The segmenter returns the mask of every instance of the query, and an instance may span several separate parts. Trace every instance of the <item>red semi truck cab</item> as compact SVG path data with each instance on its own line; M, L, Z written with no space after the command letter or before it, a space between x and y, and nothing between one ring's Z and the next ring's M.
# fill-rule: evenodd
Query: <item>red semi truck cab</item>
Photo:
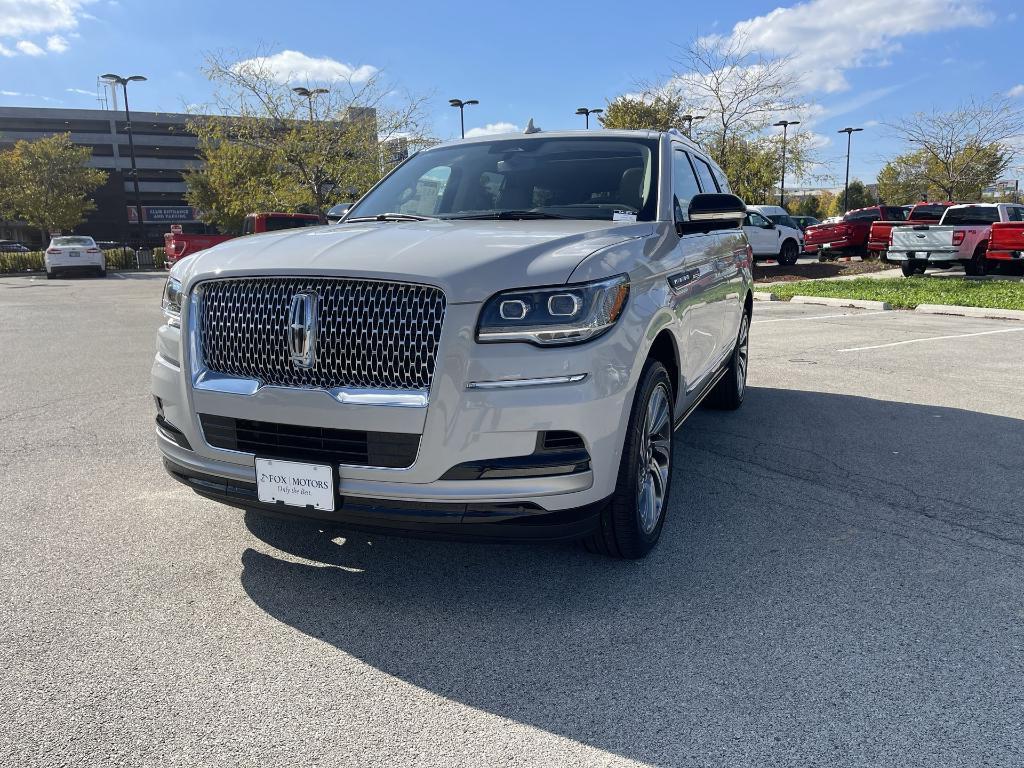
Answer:
M247 215L243 223L242 236L253 234L324 224L322 217L315 214L272 212L261 212ZM165 267L169 268L182 259L232 238L235 235L190 234L179 232L165 233Z

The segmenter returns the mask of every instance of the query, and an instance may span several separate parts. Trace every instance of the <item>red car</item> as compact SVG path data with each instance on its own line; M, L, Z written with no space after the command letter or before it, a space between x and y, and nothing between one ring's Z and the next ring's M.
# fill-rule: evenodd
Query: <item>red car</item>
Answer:
M821 260L839 256L866 255L869 235L872 223L881 220L901 222L905 220L905 212L902 208L893 206L872 206L847 212L839 222L818 224L807 228L804 234L804 252L818 255Z
M270 212L248 214L244 220L242 235L261 233L324 224L322 217L314 214ZM190 234L170 232L165 234L165 265L168 269L181 259L225 241L233 238L233 235Z
M904 220L895 220L891 221L881 220L873 221L870 226L868 243L867 247L870 255L882 257L888 249L891 231L894 226L921 224L938 224L947 208L955 204L952 200L943 202L923 202L915 204Z

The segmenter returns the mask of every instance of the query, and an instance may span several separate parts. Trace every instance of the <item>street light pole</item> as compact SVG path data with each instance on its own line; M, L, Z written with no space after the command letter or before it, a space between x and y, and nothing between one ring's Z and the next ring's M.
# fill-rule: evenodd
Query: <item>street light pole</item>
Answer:
M475 99L466 100L456 99L450 99L449 102L450 106L460 108L460 121L461 137L465 139L464 114L464 108L467 106L480 104L479 101Z
M139 235L139 248L145 247L146 241L143 214L138 178L137 167L127 89L128 82L142 82L147 80L145 76L135 75L124 77L109 73L101 76L102 80L122 85L125 106L126 126L129 144L130 162Z
M844 201L844 213L849 210L848 200L849 190L849 173L852 133L862 131L864 128L857 128L847 127L836 132L841 133L846 133L848 137L848 142L846 160L846 167Z
M703 120L706 116L687 114L685 114L679 117L686 123L685 134L687 138L692 139L692 126L693 122Z
M780 191L780 199L779 206L784 208L785 171L786 169L786 150L788 127L791 125L798 125L801 121L795 121L781 120L774 124L774 127L783 127L782 159Z
M303 87L295 87L291 90L298 95L307 98L309 110L309 117L311 124L314 120L313 103L313 98L317 95L329 93L329 90L324 88L318 88L310 89Z
M585 129L589 129L589 117L592 113L596 115L604 112L602 108L589 109L584 107L579 107L574 114L586 117L585 118Z

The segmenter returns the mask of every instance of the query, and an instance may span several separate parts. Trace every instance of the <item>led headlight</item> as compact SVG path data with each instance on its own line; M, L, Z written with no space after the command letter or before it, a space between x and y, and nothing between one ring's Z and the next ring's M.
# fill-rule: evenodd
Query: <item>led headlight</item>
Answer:
M182 285L180 281L170 276L165 283L162 300L161 304L169 325L179 325L180 321L182 297Z
M578 343L597 337L612 327L623 312L629 293L629 276L622 275L596 282L547 288L514 290L496 294L486 302L481 313L477 330L477 340L484 343L503 342L527 342L543 346Z

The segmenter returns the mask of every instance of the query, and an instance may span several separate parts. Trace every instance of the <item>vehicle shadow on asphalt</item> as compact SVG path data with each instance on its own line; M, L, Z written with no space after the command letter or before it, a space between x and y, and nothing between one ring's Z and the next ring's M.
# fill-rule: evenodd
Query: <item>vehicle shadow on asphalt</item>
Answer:
M242 585L255 604L275 618L382 671L440 696L634 760L660 766L831 762L904 765L981 764L994 753L1014 754L1021 683L1009 670L1020 669L1021 577L1024 572L1024 516L1017 496L1024 471L1024 421L958 410L812 392L751 388L744 409L733 414L699 410L677 434L672 510L659 548L644 562L613 562L569 545L478 545L371 537L248 513L245 525L276 553L251 547L242 554ZM997 457L995 465L963 460L978 455Z

